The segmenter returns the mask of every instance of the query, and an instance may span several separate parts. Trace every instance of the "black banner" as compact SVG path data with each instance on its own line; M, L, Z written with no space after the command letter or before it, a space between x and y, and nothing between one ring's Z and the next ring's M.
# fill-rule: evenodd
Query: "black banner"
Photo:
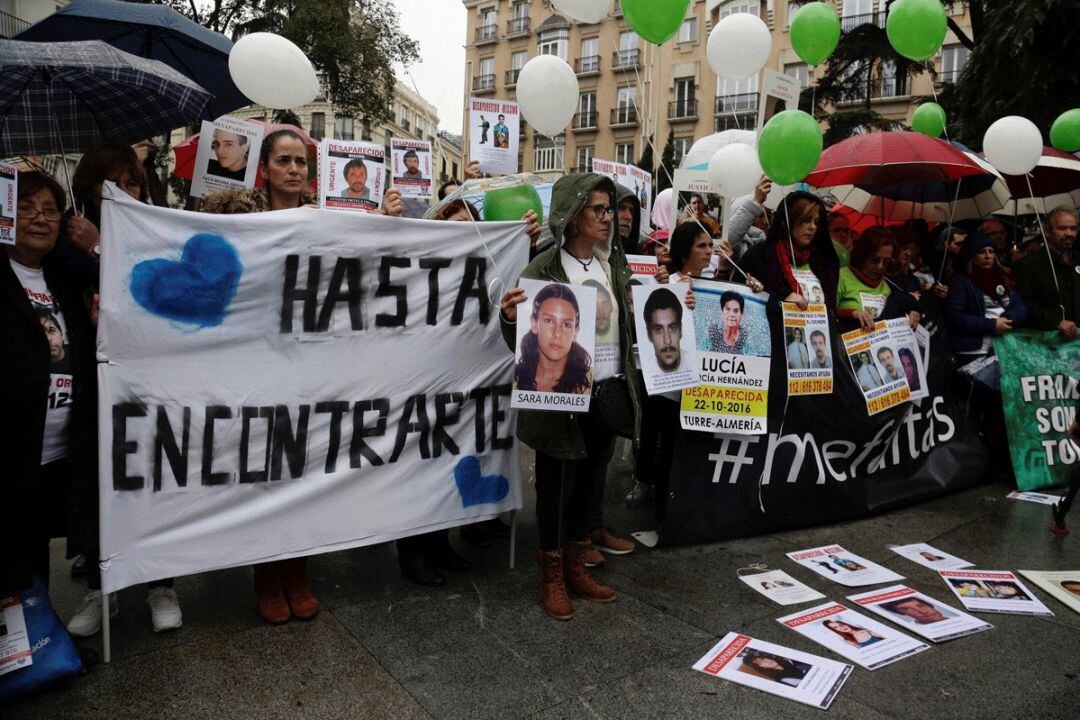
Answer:
M775 303L769 308L774 347L770 379L769 434L756 436L711 434L689 431L679 431L670 476L670 493L659 537L664 544L712 541L835 522L893 509L982 482L987 466L987 452L973 422L966 417L966 393L957 382L948 345L936 308L932 308L923 323L931 332L931 351L927 374L930 396L869 417L863 396L840 344L837 328L833 325L834 390L831 395L787 397L786 368L779 308Z

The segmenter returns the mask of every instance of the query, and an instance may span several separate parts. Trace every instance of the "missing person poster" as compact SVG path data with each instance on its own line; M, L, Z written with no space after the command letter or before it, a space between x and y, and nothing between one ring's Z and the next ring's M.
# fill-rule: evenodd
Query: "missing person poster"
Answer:
M0 162L0 244L15 244L15 228L17 213L17 179L18 171L16 165Z
M28 634L26 628L23 607L18 594L0 598L0 676L21 668L29 666L33 663Z
M824 305L810 304L805 311L790 303L782 303L788 378L788 391L791 396L804 395L831 394L833 389L833 367L832 346L827 312Z
M872 330L857 329L843 334L842 339L853 372L863 393L869 415L875 415L910 399L910 389L900 365L898 351L886 322L878 321Z
M939 643L991 629L992 625L982 620L944 604L929 596L903 585L896 585L890 587L850 596L849 600L935 643Z
M853 666L732 632L730 632L693 666L695 670L791 700L822 709L827 709L853 670Z
M433 158L431 142L399 138L391 138L391 170L392 186L398 189L404 197L427 199L432 198Z
M896 353L891 363L884 365L884 367L893 368L898 364L908 384L911 400L918 400L929 396L923 351L917 339L917 333L913 331L907 318L885 320L889 331L890 341ZM926 332L920 325L921 335Z
M1053 616L1052 612L1010 571L960 570L943 570L938 573L967 610L978 612L986 612L1043 616Z
M925 543L916 543L900 546L889 546L890 550L910 560L933 570L960 569L971 567L973 563L968 562Z
M625 180L621 181L626 187L634 192L641 206L641 228L650 228L652 192L653 182L651 173L634 165L625 165L626 171Z
M519 282L528 299L517 306L516 353L511 407L570 412L587 412L590 406L596 341L596 314L597 290L591 286L523 279Z
M1062 498L1060 495L1027 491L1011 491L1005 496L1009 499L1047 505L1054 505L1061 502Z
M839 545L830 545L787 553L788 558L824 577L846 586L855 587L895 581L905 579L892 571L871 561L849 552Z
M469 115L470 159L477 161L480 172L510 175L518 172L519 116L519 104L505 100L476 98L469 98Z
M630 282L631 285L656 284L655 275L659 268L658 260L655 256L645 255L631 255L626 255L629 268L632 276Z
M784 606L804 603L824 599L825 596L794 578L782 570L773 570L766 572L739 576L739 579L753 589L776 603Z
M333 209L366 212L375 212L380 208L384 191L385 147L373 143L360 141L343 141L327 139L320 142L320 157L319 202L321 207Z
M1043 590L1076 612L1080 614L1080 570L1066 571L1044 571L1020 570L1019 572Z
M929 646L864 615L835 602L827 603L778 619L785 626L869 670L874 670L926 650Z
M655 395L695 386L699 383L699 367L693 315L685 304L685 296L690 286L680 283L633 286L631 290L637 336L639 340L639 361L648 395Z
M596 158L592 158L592 173L599 174L609 178L615 183L619 183L622 173L621 168L626 167L621 164L613 161Z
M766 432L771 345L770 331L766 314L766 293L756 294L743 285L695 279L693 283L696 305L693 315L698 351L701 385L683 390L681 401L681 427L687 430L744 434L762 434Z
M190 195L201 198L210 193L222 190L249 188L254 187L258 170L259 154L265 126L259 123L246 121L228 116L222 116L215 120L202 122L194 169Z

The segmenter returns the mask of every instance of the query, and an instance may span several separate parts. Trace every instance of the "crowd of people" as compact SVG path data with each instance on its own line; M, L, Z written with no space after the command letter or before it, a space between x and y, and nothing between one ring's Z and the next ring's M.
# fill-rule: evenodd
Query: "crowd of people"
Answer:
M536 451L535 477L540 603L552 618L573 618L572 594L593 602L611 602L617 593L595 575L606 554L630 554L636 543L606 527L603 516L605 484L618 436L634 441L635 486L626 499L633 506L651 502L657 523L664 519L667 485L679 424L678 403L667 395L648 395L635 362L627 254L655 254L657 283L686 284L685 303L693 310L692 280L706 278L736 282L794 305L825 304L840 331L872 327L876 321L904 317L914 326L939 313L961 377L969 385L973 415L991 439L1004 433L992 338L1022 328L1057 331L1064 339L1075 339L1080 315L1080 256L1073 248L1079 228L1076 208L1058 207L1045 218L1046 241L1011 243L1007 226L992 216L974 227L930 229L922 220L851 233L846 215L830 210L823 198L808 191L791 191L771 213L763 206L771 184L764 177L752 195L735 201L726 231L697 193L686 198L687 210L671 228L673 195L657 198L652 213L653 228L643 228L640 196L599 174L567 174L553 185L546 229L532 211L522 218L531 258L521 277L596 286L601 297L597 329L612 351L591 367L592 399L588 413L521 410L517 416L517 438ZM33 575L50 578L50 538L65 537L73 574L84 575L88 590L81 606L66 624L72 635L88 637L100 631L103 615L99 553L95 343L100 255L102 184L108 180L137 201L161 203L145 164L152 148L111 143L85 153L71 180L72 197L49 175L36 171L19 173L15 244L4 248L9 262L0 267L0 362L3 399L14 415L1 447L9 465L0 490L15 506L42 510L15 521L13 537L0 548L0 594L28 586ZM226 214L272 212L316 203L308 183L308 154L302 136L288 129L269 133L258 151L263 188L217 192L202 199L200 212ZM255 565L254 584L259 614L270 624L314 618L321 608L308 580L304 558ZM398 540L398 556L403 576L422 585L441 586L450 572L468 570L471 563L452 547L448 530ZM150 583L146 596L155 631L174 630L182 625L181 603L170 579ZM510 354L515 348L517 307L528 298L515 287L500 298L500 322ZM462 541L480 546L509 535L508 526L496 520L459 529ZM435 220L476 222L480 214L467 200L454 198L438 207ZM574 381L569 363L532 381L550 388ZM399 217L405 209L399 192L389 189L379 212ZM720 346L738 353L740 336L717 338ZM1064 509L1056 509L1054 525L1065 528ZM454 182L439 188L440 201L455 190ZM567 299L568 313L580 311Z

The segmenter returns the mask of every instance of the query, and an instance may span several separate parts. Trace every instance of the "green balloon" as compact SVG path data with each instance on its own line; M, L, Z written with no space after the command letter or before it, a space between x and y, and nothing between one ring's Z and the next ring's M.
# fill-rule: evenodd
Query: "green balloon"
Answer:
M841 34L841 24L834 8L822 2L814 2L801 7L791 23L790 30L791 43L797 55L809 65L816 66L826 60L836 48Z
M947 117L945 111L938 103L928 102L919 106L914 113L912 121L912 128L916 131L937 139L944 130Z
M488 221L520 221L528 210L532 210L537 214L538 222L543 223L543 208L541 198L533 185L518 185L489 191L485 194L483 204L483 220Z
M801 181L813 170L821 156L823 145L822 131L812 116L802 110L785 110L772 117L762 130L758 142L758 153L761 166L766 175L774 182L783 185L792 185Z
M628 24L640 36L649 42L660 45L675 35L685 18L691 0L623 0L621 7Z
M1074 108L1063 113L1055 120L1050 130L1050 137L1053 147L1066 152L1073 152L1080 151L1080 108Z
M947 12L939 0L896 0L890 8L886 24L886 32L891 45L901 55L914 61L925 61L935 55L940 49L947 31Z

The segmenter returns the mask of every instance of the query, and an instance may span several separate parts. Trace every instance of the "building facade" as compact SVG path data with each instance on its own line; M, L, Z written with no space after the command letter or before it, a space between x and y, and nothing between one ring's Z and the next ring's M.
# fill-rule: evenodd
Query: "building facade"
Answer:
M636 162L651 141L656 165L669 135L673 137L677 163L695 141L717 130L756 128L759 86L757 77L731 81L716 77L705 59L708 33L720 19L738 11L756 14L768 24L773 37L773 51L767 66L798 78L805 88L813 79L813 71L797 57L790 43L790 20L806 0L692 0L677 35L659 47L643 40L626 24L618 0L613 0L610 16L596 24L577 23L558 13L548 0L462 0L467 10L467 93L473 96L514 100L517 77L527 60L539 54L555 54L568 62L578 77L580 90L577 111L565 133L554 138L538 135L522 122L519 168L554 178L566 171L590 170L593 157L629 163ZM871 90L871 107L887 120L909 122L918 98L934 92L928 74L906 81L883 69L876 73ZM884 26L887 0L830 0L841 16L844 32L869 22ZM940 81L955 79L968 55L950 31L936 61ZM963 2L950 3L949 10L960 27L969 27Z

